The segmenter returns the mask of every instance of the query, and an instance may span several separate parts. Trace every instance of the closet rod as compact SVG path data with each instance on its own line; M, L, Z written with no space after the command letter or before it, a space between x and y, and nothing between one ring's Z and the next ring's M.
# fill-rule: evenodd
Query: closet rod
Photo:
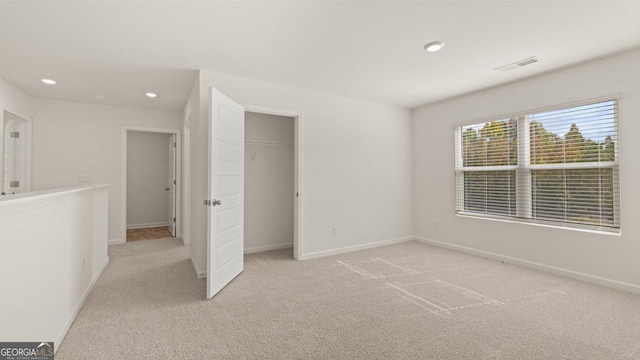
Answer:
M258 140L251 140L247 139L246 141L245 139L245 144L265 145L294 145L293 143L289 143L276 141Z

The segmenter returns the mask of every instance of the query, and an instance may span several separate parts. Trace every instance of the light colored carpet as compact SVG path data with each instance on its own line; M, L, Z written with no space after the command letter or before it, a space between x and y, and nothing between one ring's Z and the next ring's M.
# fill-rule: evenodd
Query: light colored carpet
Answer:
M186 251L179 238L136 242L109 247L111 261L57 352L57 359L340 359L640 359L640 296L580 282L419 243L412 242L301 262L291 260L291 249L246 255L245 271L212 300L205 300L205 281L196 279Z

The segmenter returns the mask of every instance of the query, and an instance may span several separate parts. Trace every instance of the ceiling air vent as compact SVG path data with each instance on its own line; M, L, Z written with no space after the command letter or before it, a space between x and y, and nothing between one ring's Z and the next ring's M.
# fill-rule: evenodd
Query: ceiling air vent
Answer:
M540 59L534 56L529 58L528 58L506 65L497 68L494 70L505 72L519 68L528 65L535 63L540 61Z

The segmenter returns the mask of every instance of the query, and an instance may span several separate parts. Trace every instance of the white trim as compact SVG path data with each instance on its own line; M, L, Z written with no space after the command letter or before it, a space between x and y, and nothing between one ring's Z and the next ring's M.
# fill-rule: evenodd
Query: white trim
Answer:
M297 111L277 108L259 105L249 104L240 104L245 108L245 112L249 112L265 114L281 116L288 117L295 117L301 115L301 113Z
M138 229L151 228L168 226L171 225L167 222L163 222L161 223L151 223L135 224L127 225L126 228L128 230Z
M11 216L22 212L31 210L57 203L73 198L87 196L102 191L106 191L110 185L91 185L87 186L75 186L56 189L33 192L29 192L12 195L8 195L0 197L0 217Z
M540 219L523 219L515 217L485 214L479 214L460 212L456 212L455 216L466 218L486 220L505 222L512 223L546 227L563 230L588 232L596 234L605 235L621 236L621 229L617 228L601 228L596 225L588 225L576 223L547 221Z
M295 162L294 166L295 186L296 196L294 200L298 206L293 208L296 210L294 221L294 234L293 255L294 259L299 260L303 259L304 249L304 233L303 229L304 221L304 196L304 178L303 163L304 154L303 129L304 123L302 113L295 117L294 123L295 133L294 150Z
M241 104L245 109L245 113L249 112L290 117L294 119L294 185L294 192L299 196L294 196L294 230L293 253L293 259L300 260L304 259L303 230L303 151L304 147L303 136L303 114L297 111L274 108L259 105Z
M58 337L54 340L56 345L54 349L54 354L59 349L61 344L66 336L70 328L78 314L82 308L89 294L92 290L109 262L109 257L107 257L104 263L99 270L87 288L84 292L82 297L75 309L73 313L70 317L65 326Z
M614 168L619 166L618 162L611 161L609 162L574 162L568 163L546 164L533 164L522 167L530 171L541 170L560 170L565 169L569 170L574 169L589 169L610 168Z
M183 245L189 246L190 241L191 208L190 210L191 202L191 191L190 187L191 171L191 151L190 147L191 141L191 133L190 126L183 126L182 159L182 187L181 192L182 200L181 225L182 223L180 236L183 241ZM190 123L191 115L189 113L188 118Z
M260 246L255 247L247 248L244 249L244 254L249 254L268 251L275 250L285 249L289 248L293 248L293 242L288 242L290 243L284 243L272 245Z
M163 128L141 127L123 125L121 129L121 197L120 201L121 215L121 236L124 241L117 244L126 242L126 235L127 223L126 219L127 197L127 139L128 131L133 131L157 133L175 134L176 144L176 154L175 158L176 176L176 197L174 201L176 205L176 237L182 233L182 213L181 209L182 199L182 142L181 129Z
M118 245L125 244L126 242L126 240L122 239L110 239L112 240L108 240L108 245Z
M515 117L530 115L538 113L559 110L568 107L574 107L612 100L620 100L622 97L622 92L608 95L595 97L579 100L575 100L544 107L536 108L510 113L486 117L479 119L468 120L452 124L454 128L467 126L470 125L474 125L485 122L509 119Z
M415 236L416 241L431 245L442 247L500 261L521 266L578 280L594 284L608 287L616 289L640 294L640 286L628 283L566 269L526 260L484 251L431 239Z
M587 169L610 168L618 167L619 163L612 161L607 162L574 162L566 163L544 164L514 165L477 166L457 167L456 172L467 172L476 171L480 172L495 171L511 171L521 169L529 171L542 170L576 169Z
M414 236L407 236L403 237L379 241L371 243L364 244L351 246L340 248L304 254L301 260L306 260L350 252L372 248L401 243L410 241L414 240Z
M476 171L480 172L495 171L513 171L518 169L519 167L516 165L497 165L495 166L474 166L460 167L456 168L457 173L458 172L467 172Z
M532 173L530 169L530 156L531 152L530 127L526 125L530 123L529 116L519 116L517 122L517 128L516 133L518 146L517 147L517 167L515 171L516 199L516 217L525 218L531 218L533 209L532 202L532 195L533 191L532 184Z
M200 271L197 266L192 256L190 256L190 259L195 273L197 278L199 279L206 278L206 271Z
M25 171L25 185L24 189L28 192L32 191L32 130L33 126L32 124L32 120L27 118L21 118L26 121L25 140L26 143L25 148L26 148L25 159L26 164Z

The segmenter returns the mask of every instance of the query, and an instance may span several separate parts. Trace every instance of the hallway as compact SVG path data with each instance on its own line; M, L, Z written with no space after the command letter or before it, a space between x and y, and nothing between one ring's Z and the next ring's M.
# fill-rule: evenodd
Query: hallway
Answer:
M179 348L179 344L167 341L168 337L178 339L196 331L192 326L194 318L185 315L189 308L207 304L204 300L205 284L203 279L196 279L188 254L188 249L182 245L182 238L164 238L153 240L140 240L109 247L110 262L88 297L62 344L55 344L58 349L55 359L135 359L148 358L150 354L156 354L152 358L166 358L168 354L188 350ZM198 311L192 311L191 316L198 316Z

